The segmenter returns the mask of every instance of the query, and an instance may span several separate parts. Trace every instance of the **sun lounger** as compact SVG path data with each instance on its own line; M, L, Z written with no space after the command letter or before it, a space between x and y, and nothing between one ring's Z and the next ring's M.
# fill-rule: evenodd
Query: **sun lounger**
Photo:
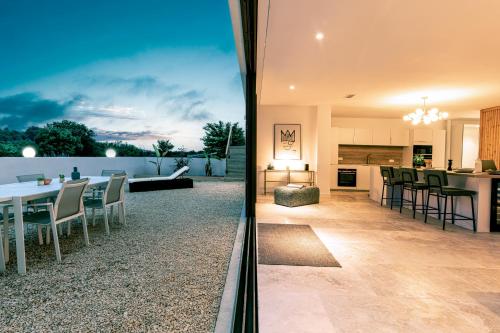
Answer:
M156 190L179 189L186 188L193 188L193 180L189 178L182 178L183 175L189 171L189 166L185 166L178 170L169 176L147 177L135 178L129 179L129 191L132 192L153 191Z

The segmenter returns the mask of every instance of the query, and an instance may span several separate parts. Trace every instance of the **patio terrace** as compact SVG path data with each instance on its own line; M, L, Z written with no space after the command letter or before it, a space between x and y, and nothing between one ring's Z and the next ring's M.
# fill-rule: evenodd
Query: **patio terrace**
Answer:
M36 231L26 232L26 253L28 272L25 276L17 275L14 239L11 234L10 261L7 266L7 272L0 276L0 327L2 332L55 331L160 331L210 332L214 328L227 270L243 202L244 185L240 182L197 182L193 189L136 193L126 193L126 211L127 225L111 224L111 235L107 238L102 220L93 228L89 220L90 246L84 247L81 227L74 221L71 236L59 236L63 260L61 265L56 262L53 245L38 245Z

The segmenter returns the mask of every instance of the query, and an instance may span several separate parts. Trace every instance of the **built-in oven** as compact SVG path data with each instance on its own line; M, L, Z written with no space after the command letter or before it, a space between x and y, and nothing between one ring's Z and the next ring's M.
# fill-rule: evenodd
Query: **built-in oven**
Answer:
M356 187L356 180L357 170L355 169L347 169L339 168L338 171L338 175L337 184L340 188L340 186L345 187Z

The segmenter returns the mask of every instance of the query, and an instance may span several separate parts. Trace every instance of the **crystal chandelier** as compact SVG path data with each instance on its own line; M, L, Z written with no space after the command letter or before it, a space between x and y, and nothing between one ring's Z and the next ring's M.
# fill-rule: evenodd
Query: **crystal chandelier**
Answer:
M439 120L443 120L448 118L448 112L441 112L436 108L432 108L428 110L426 105L426 101L428 97L422 97L423 101L423 108L418 108L412 113L403 116L403 121L411 121L413 125L417 125L423 122L423 123L427 125L431 123Z

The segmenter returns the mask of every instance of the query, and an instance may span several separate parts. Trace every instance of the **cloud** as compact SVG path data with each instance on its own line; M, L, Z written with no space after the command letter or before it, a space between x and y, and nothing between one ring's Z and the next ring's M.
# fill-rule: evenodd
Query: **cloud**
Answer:
M173 114L179 117L183 120L190 121L210 120L213 116L211 112L207 111L205 98L201 92L197 90L188 90L188 91L171 96L165 96L158 104L157 108L169 114Z
M96 75L94 76L86 76L80 79L81 83L92 87L101 86L107 88L118 89L122 89L131 94L138 94L145 93L149 94L157 92L173 92L180 88L175 84L166 84L154 76L146 75L130 77L121 77L106 75Z
M245 104L239 75L237 57L232 53L226 53L209 48L196 48L153 49L119 58L105 58L50 76L44 77L0 92L0 97L29 92L36 92L45 99L49 99L63 105L70 100L75 101L64 110L64 115L49 121L67 119L82 123L89 127L111 132L126 132L120 137L116 134L109 134L110 140L134 138L131 142L148 148L156 139L134 139L141 136L154 136L166 135L173 130L179 131L172 138L176 145L200 150L202 145L200 138L203 134L203 126L206 122L218 120L243 122ZM33 125L42 126L47 122L46 117L32 117ZM5 124L6 116L0 114L0 127Z
M172 130L161 134L150 131L149 130L145 131L132 132L130 131L110 131L97 129L93 129L96 135L96 141L123 141L146 140L152 140L167 139L178 132L177 130Z
M32 92L26 92L18 94L4 97L0 97L0 123L2 127L7 127L11 129L23 129L33 125L45 124L50 121L62 118L66 115L69 109L78 101L78 96L62 102L54 100L41 98L39 94Z
M107 104L103 106L99 106L87 96L83 95L77 95L74 99L75 101L72 106L70 115L73 120L83 121L90 117L107 118L114 119L135 120L140 119L135 115L136 111L133 107L125 106L119 106L112 104Z
M147 75L128 77L123 77L108 75L96 75L92 76L87 76L81 79L81 83L93 89L100 87L99 89L112 92L114 96L120 95L124 93L128 95L145 95L154 100L160 100L157 104L157 109L161 111L161 115L166 116L173 115L180 119L187 121L199 121L211 119L213 115L207 110L206 103L207 99L201 91L194 89L185 90L178 84L166 84L159 79L151 75ZM88 110L93 116L94 110Z

